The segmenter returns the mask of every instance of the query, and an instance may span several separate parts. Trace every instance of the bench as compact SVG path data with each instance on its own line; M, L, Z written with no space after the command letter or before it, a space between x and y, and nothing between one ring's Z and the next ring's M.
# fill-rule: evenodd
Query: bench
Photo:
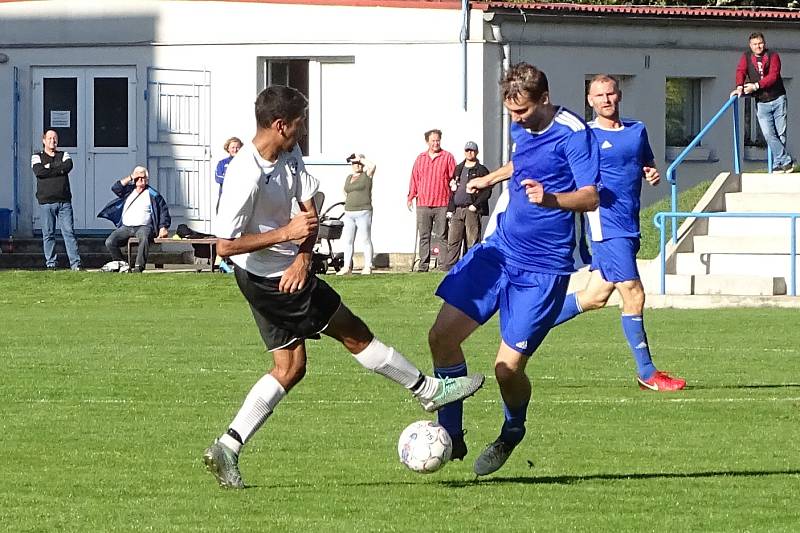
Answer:
M216 261L216 248L217 238L174 239L170 238L155 238L153 243L161 245L193 245L208 246L209 256L209 263L211 272L215 272L217 268ZM131 237L128 241L127 246L127 259L129 265L133 265L135 254L135 248L137 248L139 243L139 239L135 237ZM155 263L156 268L163 268L163 264ZM199 272L205 269L202 267L196 270ZM194 250L194 246L190 247Z

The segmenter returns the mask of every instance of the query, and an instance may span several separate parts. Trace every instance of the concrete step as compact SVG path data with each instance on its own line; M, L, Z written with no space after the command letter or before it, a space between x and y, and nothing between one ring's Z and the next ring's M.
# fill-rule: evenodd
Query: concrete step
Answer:
M0 253L0 269L44 269L46 264L42 253L16 253ZM153 252L148 255L148 265L165 264L194 264L195 260L192 252ZM112 259L106 251L105 253L80 253L83 268L99 268ZM69 268L69 262L65 253L59 253L57 257L59 268Z
M682 274L666 274L665 285L666 294L677 295L688 295L693 294L693 290L694 276ZM656 269L649 269L641 272L641 280L647 294L660 294L660 277Z
M791 276L791 262L789 256L785 254L744 254L683 252L676 255L676 270L679 274L690 275L720 275L743 276L753 275L778 277L782 277L789 281ZM796 272L800 274L800 259L796 259Z
M13 252L28 253L43 253L43 245L41 237L36 238L16 238L11 241L5 240L0 243L0 247L3 251L10 252L13 248ZM77 240L80 254L89 253L107 253L105 245L105 238L89 237L81 237L79 236ZM56 242L56 249L57 253L65 253L65 249L63 239L57 237Z
M733 295L756 296L783 295L787 293L786 283L783 277L728 275L696 275L694 279L694 295Z
M741 192L737 193L725 193L725 199L726 211L731 212L771 212L792 213L797 212L800 207L800 193L779 193L775 192L771 193L758 193Z
M744 173L742 176L742 188L741 192L750 193L800 193L800 174L775 174L753 173Z
M708 218L708 236L770 236L783 238L788 242L792 222L790 219L768 218ZM800 235L800 222L796 220L794 224ZM800 209L799 204L796 209Z
M747 254L789 254L791 250L791 238L788 234L784 237L778 236L757 236L753 235L733 236L695 236L693 241L694 253ZM800 233L795 236L796 246L796 251L800 251Z

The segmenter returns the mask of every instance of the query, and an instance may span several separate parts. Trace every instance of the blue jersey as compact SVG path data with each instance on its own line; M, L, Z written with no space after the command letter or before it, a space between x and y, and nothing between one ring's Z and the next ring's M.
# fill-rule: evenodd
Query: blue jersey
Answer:
M600 204L597 210L587 214L592 241L602 241L610 238L625 237L639 237L640 233L639 219L640 197L643 175L643 166L652 162L654 158L644 123L638 121L622 120L622 127L614 130L601 128L595 121L589 123L600 147L600 169L603 188L600 192Z
M575 228L574 213L566 210L549 208L530 203L521 182L529 178L540 182L547 193L571 192L586 186L599 186L599 151L597 141L585 122L572 112L559 107L553 120L543 131L533 132L515 123L510 127L514 147L512 158L514 172L508 184L509 202L506 211L498 216L497 230L488 237L486 244L499 250L508 264L527 271L551 274L568 274L574 271L573 256L575 245Z

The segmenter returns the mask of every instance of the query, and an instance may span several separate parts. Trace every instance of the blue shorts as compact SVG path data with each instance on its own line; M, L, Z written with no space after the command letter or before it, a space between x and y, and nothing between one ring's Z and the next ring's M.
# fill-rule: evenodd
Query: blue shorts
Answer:
M628 237L618 237L599 241L592 241L592 262L589 270L599 270L605 280L609 282L615 283L640 279L636 261L636 256L639 250L640 242L638 238Z
M436 294L449 304L458 309L480 324L485 324L499 309L501 336L506 345L525 355L530 355L536 350L552 327L562 308L569 281L569 275L547 274L527 271L505 264L501 252L484 244L479 244L470 249L463 259L446 275L437 289Z

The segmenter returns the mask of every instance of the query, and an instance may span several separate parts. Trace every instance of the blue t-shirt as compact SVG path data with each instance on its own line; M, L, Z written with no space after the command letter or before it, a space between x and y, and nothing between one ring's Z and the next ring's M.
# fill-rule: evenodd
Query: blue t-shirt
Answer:
M601 128L595 121L589 123L600 147L600 169L603 188L600 192L600 204L598 210L587 214L591 238L596 241L620 237L639 237L640 233L639 218L640 198L643 176L643 166L652 162L654 157L643 122L622 119L622 127L614 130Z
M575 224L573 212L543 207L529 202L521 181L530 178L540 182L547 193L570 192L586 186L599 186L599 154L597 141L585 122L575 114L563 108L558 108L553 120L544 130L537 132L530 131L515 123L510 127L514 146L512 157L514 172L508 184L509 203L504 213L499 215L497 230L486 240L486 245L498 249L503 255L506 263L527 271L551 274L568 274L574 272L573 255L575 244Z

